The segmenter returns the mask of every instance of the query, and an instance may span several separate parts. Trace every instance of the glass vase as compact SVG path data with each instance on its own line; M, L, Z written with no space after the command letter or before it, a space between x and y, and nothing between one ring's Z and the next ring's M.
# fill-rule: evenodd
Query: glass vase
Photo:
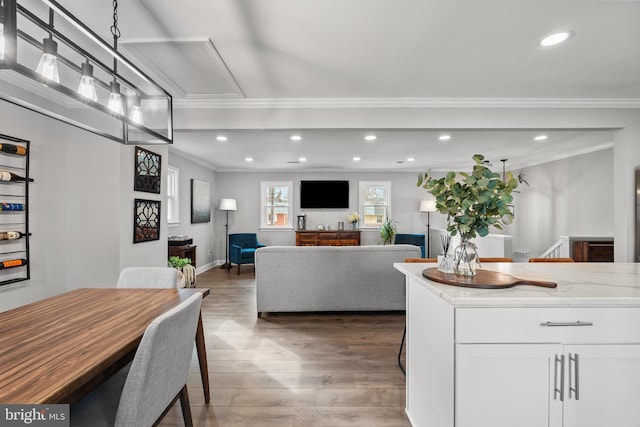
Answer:
M474 243L470 242L468 238L463 237L459 246L456 247L454 251L454 274L460 276L466 276L468 277L475 276L476 272L476 265L478 258L477 248Z

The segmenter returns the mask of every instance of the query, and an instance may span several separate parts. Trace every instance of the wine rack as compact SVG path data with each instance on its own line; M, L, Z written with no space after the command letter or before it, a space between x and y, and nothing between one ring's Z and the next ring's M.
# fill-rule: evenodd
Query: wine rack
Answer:
M0 286L23 281L30 279L29 226L29 185L30 181L29 172L30 142L22 139L0 134Z

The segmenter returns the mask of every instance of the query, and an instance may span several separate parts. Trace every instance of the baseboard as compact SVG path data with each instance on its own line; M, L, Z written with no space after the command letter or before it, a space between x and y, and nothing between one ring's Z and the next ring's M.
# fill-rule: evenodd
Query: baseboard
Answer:
M213 262L196 268L196 274L200 274L216 267L218 264L217 262Z

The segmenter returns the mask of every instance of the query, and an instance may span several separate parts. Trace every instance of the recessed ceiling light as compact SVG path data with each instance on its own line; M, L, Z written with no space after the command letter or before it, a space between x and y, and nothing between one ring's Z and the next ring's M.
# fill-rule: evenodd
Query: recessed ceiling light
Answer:
M378 138L374 135L367 135L366 137L365 135L365 140L368 141L373 141L377 139Z
M254 159L251 157L246 157L245 160L247 162L253 162Z
M451 136L447 134L442 134L444 135L440 135L439 138L440 141L447 141L451 139Z
M217 141L223 142L227 141L227 137L222 135L216 137Z
M537 141L543 141L547 139L549 137L546 135L538 135L534 137L534 140Z
M547 47L555 45L563 42L569 39L572 35L572 31L562 31L560 32L554 33L547 36L540 41L540 46Z
M410 157L405 161L410 162L412 162L416 160L414 159L416 158Z
M361 158L356 156L357 157L353 157L353 161L357 162L361 160Z
M298 160L301 162L306 162L307 160L307 158L305 157L300 157Z
M299 141L303 138L299 135L293 135L289 138L293 141Z

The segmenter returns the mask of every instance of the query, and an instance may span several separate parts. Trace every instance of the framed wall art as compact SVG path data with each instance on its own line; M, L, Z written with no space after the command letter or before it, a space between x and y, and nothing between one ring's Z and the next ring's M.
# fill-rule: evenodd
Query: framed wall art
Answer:
M160 222L161 202L153 200L135 199L134 206L134 216L133 239L133 243L136 243L148 241L159 240L160 236Z
M161 156L158 154L136 146L135 151L134 191L139 191L151 193L160 194L161 190Z
M210 184L207 182L194 179L191 179L191 223L203 223L210 222L211 216L211 207Z

